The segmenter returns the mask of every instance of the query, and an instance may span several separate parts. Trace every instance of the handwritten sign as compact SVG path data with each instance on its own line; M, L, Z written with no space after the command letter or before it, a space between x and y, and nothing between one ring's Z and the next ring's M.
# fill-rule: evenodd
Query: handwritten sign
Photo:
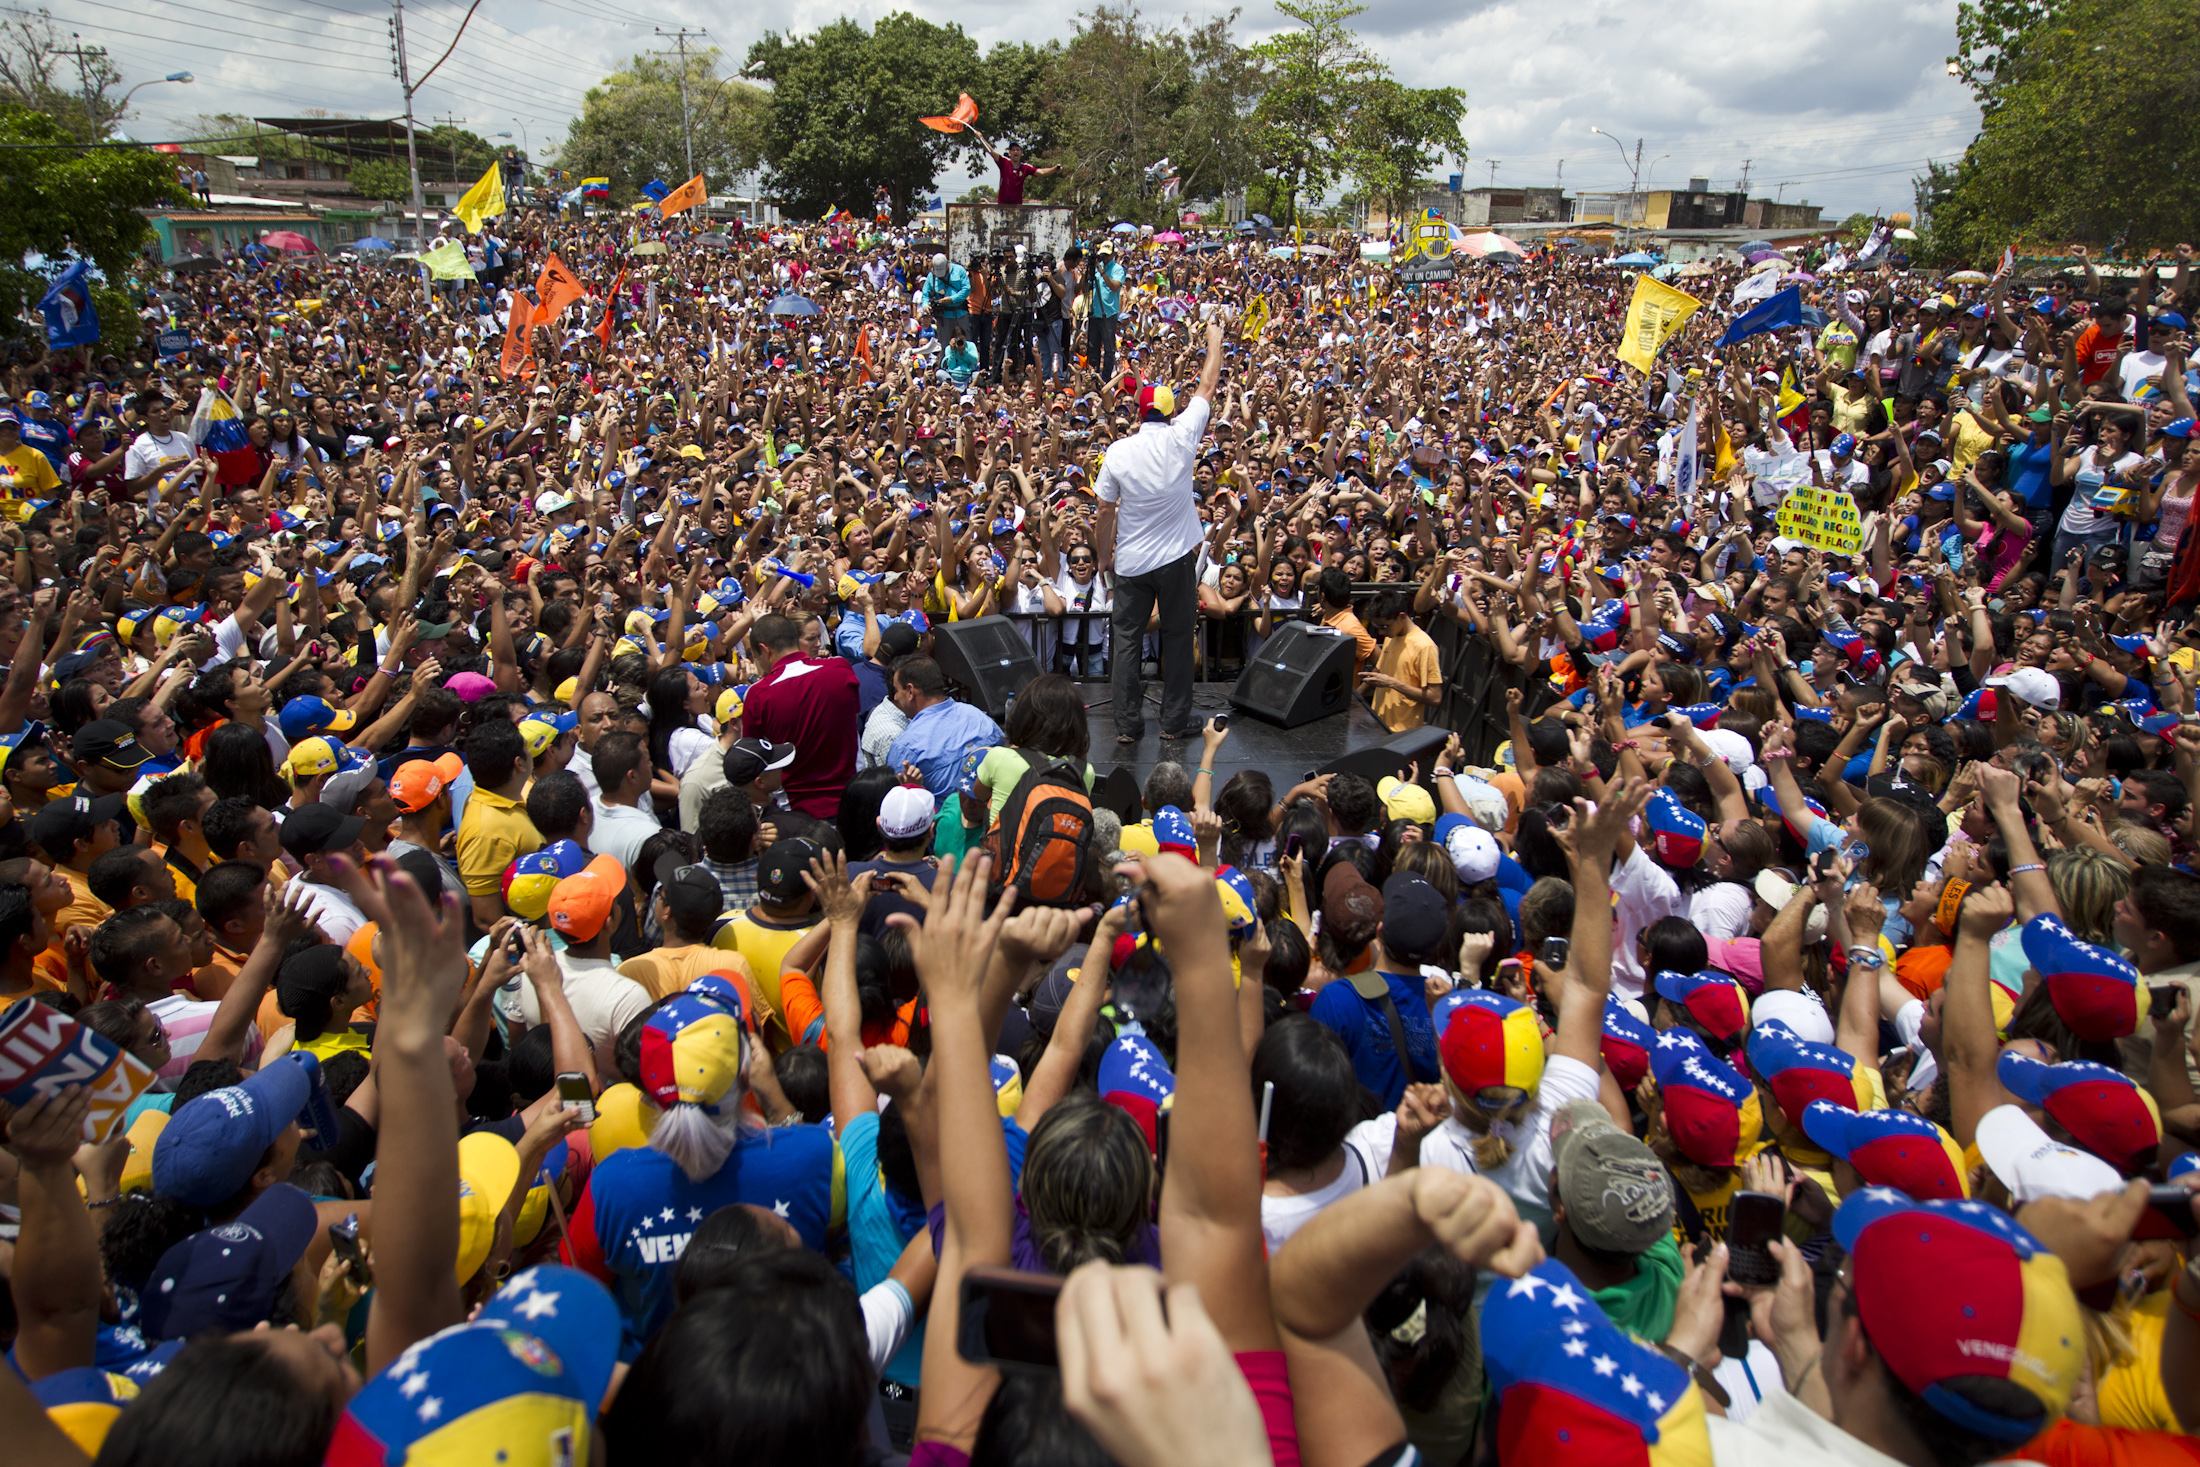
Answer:
M155 1071L101 1035L45 1004L24 1000L0 1013L0 1099L19 1109L37 1097L75 1086L88 1086L91 1092L85 1139L94 1143L108 1140L121 1126L127 1107L153 1084Z
M1844 490L1805 486L1792 490L1779 504L1775 518L1777 534L1811 547L1840 554L1858 554L1862 545L1861 515L1852 495Z

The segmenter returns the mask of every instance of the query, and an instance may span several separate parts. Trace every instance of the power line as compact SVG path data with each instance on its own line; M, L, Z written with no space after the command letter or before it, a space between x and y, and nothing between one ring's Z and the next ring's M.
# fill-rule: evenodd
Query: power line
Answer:
M222 55L238 56L263 62L272 59L289 61L287 57L270 58L260 53L161 36L146 36L142 30L71 20L68 24L77 29L90 29L120 36L135 36L159 42L163 45L200 50ZM311 64L325 70L371 75L379 75L376 69L336 64L316 58ZM35 18L46 17L48 13L0 3L0 11ZM108 11L157 21L162 18L152 13L132 10L118 6L107 6ZM271 46L287 43L269 42Z

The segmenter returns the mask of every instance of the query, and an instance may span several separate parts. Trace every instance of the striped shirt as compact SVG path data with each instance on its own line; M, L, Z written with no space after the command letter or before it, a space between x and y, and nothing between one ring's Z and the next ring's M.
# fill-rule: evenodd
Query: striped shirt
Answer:
M194 1060L220 1007L219 1003L195 1000L179 992L145 1005L147 1009L161 1023L169 1041L171 1058L158 1072L159 1078L172 1081L180 1079ZM243 1063L248 1069L256 1063L260 1047L259 1035L248 1028Z

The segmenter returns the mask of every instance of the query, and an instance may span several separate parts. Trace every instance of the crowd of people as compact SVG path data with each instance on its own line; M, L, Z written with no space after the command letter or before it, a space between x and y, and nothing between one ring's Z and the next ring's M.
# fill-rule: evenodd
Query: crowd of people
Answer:
M1059 259L948 260L929 240L855 221L723 235L611 212L492 219L479 277L429 290L403 261L250 252L191 273L146 272L142 347L9 366L0 414L0 1314L0 1418L13 1462L299 1467L314 1462L1284 1463L2200 1463L2200 1037L2200 730L2190 252L1967 285L1882 258L1804 279L1811 323L1716 346L1752 268L1714 259L1677 281L1704 301L1645 376L1615 359L1635 276L1562 246L1396 289L1381 264L1239 238L1097 237ZM1394 777L1218 775L1233 731L1191 700L1291 620L1352 636L1359 695L1393 732L1442 724L1452 646L1497 669L1502 700ZM998 722L935 656L944 624L1009 612L1040 665ZM1862 523L1855 542L1782 535L1782 505L1846 492ZM33 1034L60 1034L89 1069L35 1063ZM1116 748L1094 750L1086 704L1111 695ZM1825 267L1828 242L1764 264Z

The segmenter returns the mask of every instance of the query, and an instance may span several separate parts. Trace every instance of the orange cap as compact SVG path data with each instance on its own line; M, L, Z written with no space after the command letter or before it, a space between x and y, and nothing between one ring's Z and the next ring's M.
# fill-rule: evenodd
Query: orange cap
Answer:
M578 874L561 879L551 892L547 912L550 927L570 940L587 942L601 934L627 881L626 869L615 857L599 854Z
M394 772L389 785L391 797L400 810L409 814L424 810L463 773L465 765L460 755L452 751L434 760L414 759L401 764Z

